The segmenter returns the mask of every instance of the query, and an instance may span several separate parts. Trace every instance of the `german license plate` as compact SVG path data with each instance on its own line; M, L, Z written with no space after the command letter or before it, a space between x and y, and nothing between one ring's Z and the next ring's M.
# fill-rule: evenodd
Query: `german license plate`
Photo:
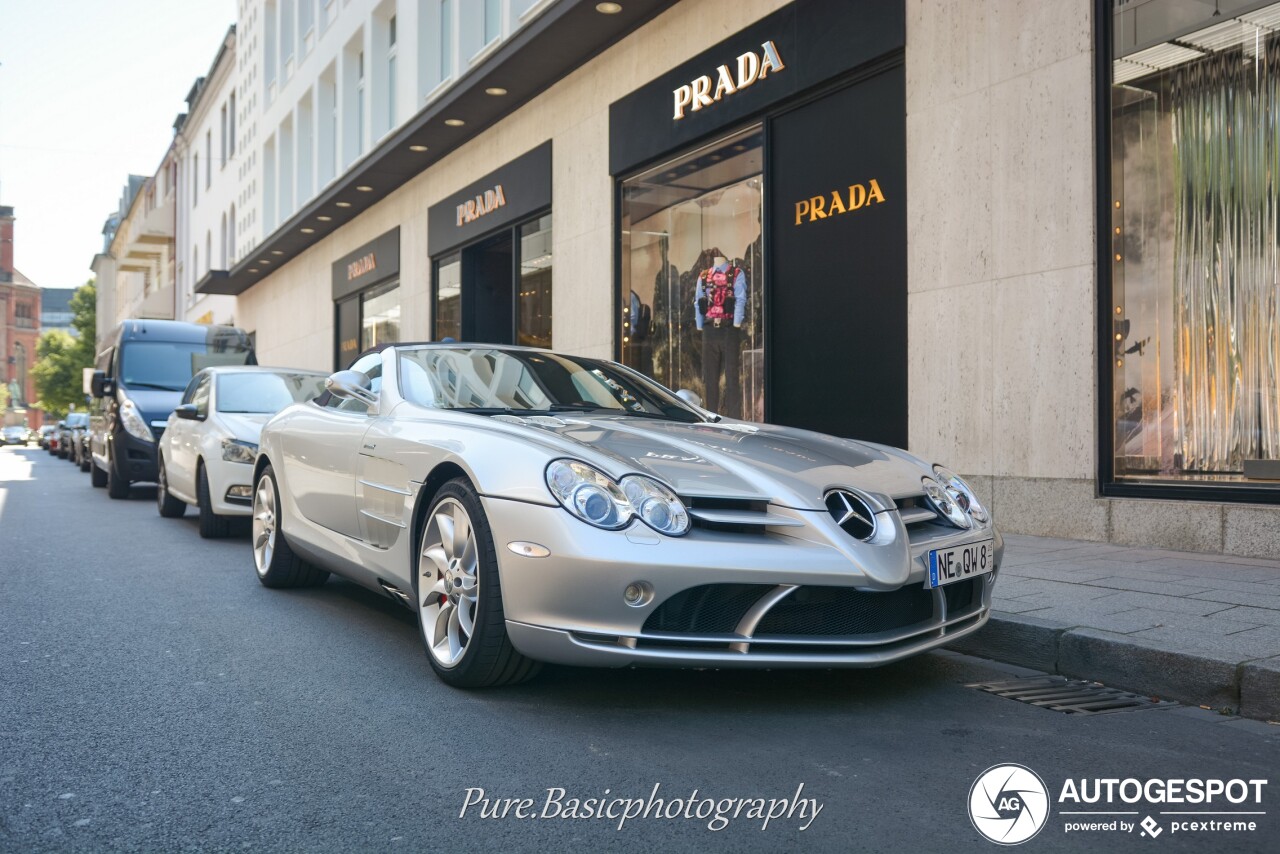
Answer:
M935 588L990 572L994 569L994 539L955 547L930 551L928 558L929 575L925 587Z

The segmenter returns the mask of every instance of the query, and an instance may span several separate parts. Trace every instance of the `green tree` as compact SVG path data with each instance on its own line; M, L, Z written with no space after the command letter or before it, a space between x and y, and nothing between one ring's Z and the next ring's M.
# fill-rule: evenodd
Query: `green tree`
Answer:
M83 369L93 366L96 346L96 290L95 283L91 280L74 293L69 304L73 314L72 325L80 335L77 339L59 330L53 330L41 336L37 344L35 361L31 369L38 397L35 405L53 417L61 417L74 405L81 410L85 408L85 399L83 391Z
M37 344L35 362L31 369L38 398L34 405L54 417L63 417L73 405L78 409L85 408L85 400L82 390L82 366L78 357L76 340L62 330L53 330L42 335Z

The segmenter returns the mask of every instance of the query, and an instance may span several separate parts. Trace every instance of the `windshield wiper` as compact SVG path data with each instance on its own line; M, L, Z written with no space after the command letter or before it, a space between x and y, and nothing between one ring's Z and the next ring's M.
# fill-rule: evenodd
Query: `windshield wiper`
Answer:
M170 391L182 391L184 387L175 387L153 383L139 382L127 382L126 380L125 385L130 388L143 388Z

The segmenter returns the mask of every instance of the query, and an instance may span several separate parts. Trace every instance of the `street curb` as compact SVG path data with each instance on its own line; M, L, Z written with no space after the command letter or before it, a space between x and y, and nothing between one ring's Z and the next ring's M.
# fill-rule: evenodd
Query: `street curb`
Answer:
M1280 657L1245 663L1201 653L1181 652L1123 635L996 611L984 628L947 646L955 651L1075 678L1095 680L1117 688L1197 706L1232 709L1242 716L1264 720L1280 720Z
M1264 710L1265 720L1280 721L1280 657L1247 662L1240 669L1241 686L1240 691L1242 708ZM1250 718L1260 715L1249 713Z

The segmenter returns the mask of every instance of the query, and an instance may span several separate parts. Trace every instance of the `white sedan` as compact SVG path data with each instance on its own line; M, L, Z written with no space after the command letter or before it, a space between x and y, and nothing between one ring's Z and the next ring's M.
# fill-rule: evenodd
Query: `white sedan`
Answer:
M207 367L191 379L178 406L170 416L160 442L157 501L159 515L173 519L184 515L188 504L198 507L200 536L207 538L225 537L229 532L231 517L251 514L253 470L261 428L275 413L294 403L308 401L323 394L325 374L309 371L248 366Z

